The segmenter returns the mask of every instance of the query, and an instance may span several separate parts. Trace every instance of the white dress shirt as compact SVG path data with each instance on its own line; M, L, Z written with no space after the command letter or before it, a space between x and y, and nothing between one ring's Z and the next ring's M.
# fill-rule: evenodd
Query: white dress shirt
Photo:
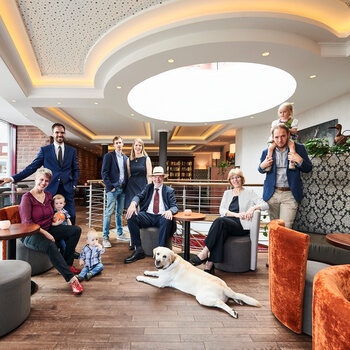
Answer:
M163 185L161 185L158 192L159 194L159 210L158 214L164 214L165 210L164 204L162 196L162 189ZM154 214L153 209L154 197L156 192L156 188L154 186L154 189L151 201L146 212L152 214Z
M64 143L60 144L59 144L56 142L54 142L55 153L56 155L57 161L58 159L58 151L59 151L58 147L61 146L62 152L62 161L63 163L64 155L64 149L65 151Z

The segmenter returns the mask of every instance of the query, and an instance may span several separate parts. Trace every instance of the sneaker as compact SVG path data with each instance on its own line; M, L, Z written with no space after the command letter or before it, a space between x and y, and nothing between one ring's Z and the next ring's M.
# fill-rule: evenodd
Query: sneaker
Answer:
M73 280L75 281L71 283L71 286L73 293L77 295L82 293L84 289L83 287L78 280L77 278L76 280Z
M78 282L82 282L84 279L84 277L82 277L79 275L75 275L75 277L80 281Z
M89 281L93 276L91 272L87 273L85 278L86 278L87 281Z
M81 271L81 269L77 269L73 266L69 266L70 271L74 274L79 274Z
M117 238L117 239L122 241L129 242L130 240L131 239L123 234L122 235L118 235Z
M109 240L107 239L103 239L103 240L102 244L104 248L108 248L112 247L112 246Z

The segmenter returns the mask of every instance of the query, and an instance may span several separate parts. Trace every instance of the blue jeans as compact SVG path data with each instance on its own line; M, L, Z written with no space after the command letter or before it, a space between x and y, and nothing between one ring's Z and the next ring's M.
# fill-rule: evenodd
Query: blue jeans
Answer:
M109 233L111 218L115 208L115 218L118 237L123 234L122 227L122 216L124 207L124 203L125 195L122 188L118 187L114 192L107 192L107 205L105 211L103 222L103 239L109 239Z
M103 270L104 267L102 263L99 263L91 267L87 266L86 264L79 274L79 277L83 279L84 278L86 277L87 273L89 273L89 272L94 276Z

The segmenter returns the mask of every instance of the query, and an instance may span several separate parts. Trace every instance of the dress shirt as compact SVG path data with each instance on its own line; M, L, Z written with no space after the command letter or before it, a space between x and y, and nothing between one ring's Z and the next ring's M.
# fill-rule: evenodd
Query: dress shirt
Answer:
M120 176L119 177L120 184L123 184L124 182L124 161L121 151L120 153L116 151L115 151L118 163L119 171Z
M104 247L100 250L98 247L94 246L90 247L87 243L83 248L79 258L83 260L85 264L84 267L86 267L86 266L90 269L94 266L99 263L101 263L101 256L105 251Z
M159 210L158 214L162 214L161 215L165 212L164 202L163 201L162 195L162 191L163 185L162 185L158 188L159 190ZM153 206L155 193L156 187L154 187L154 189L151 201L148 207L147 212L147 213L154 214L153 210Z
M55 152L56 156L56 157L58 161L58 151L59 151L58 147L61 146L62 152L62 162L63 164L64 156L64 152L65 148L64 147L64 143L60 144L59 144L55 142L54 143Z
M276 146L275 150L276 170L276 187L289 187L288 179L287 178L287 168L286 170L287 164L287 160L286 162L288 152L288 148L287 147L284 151L280 151Z

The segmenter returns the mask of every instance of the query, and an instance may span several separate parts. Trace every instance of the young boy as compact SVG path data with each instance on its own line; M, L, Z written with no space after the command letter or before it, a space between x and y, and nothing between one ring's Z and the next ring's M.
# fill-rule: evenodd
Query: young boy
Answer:
M105 251L105 250L100 243L99 245L97 232L93 229L90 229L87 234L87 244L84 246L80 255L79 264L84 266L77 277L81 282L85 277L88 281L94 276L103 270L104 266L101 262L101 256Z
M65 198L64 196L60 194L56 194L53 198L53 206L55 214L54 215L52 224L53 226L64 225L72 225L70 218L70 216L66 210L64 208L65 204ZM62 218L60 218L58 213L62 213L63 214ZM63 218L64 215L64 220Z

